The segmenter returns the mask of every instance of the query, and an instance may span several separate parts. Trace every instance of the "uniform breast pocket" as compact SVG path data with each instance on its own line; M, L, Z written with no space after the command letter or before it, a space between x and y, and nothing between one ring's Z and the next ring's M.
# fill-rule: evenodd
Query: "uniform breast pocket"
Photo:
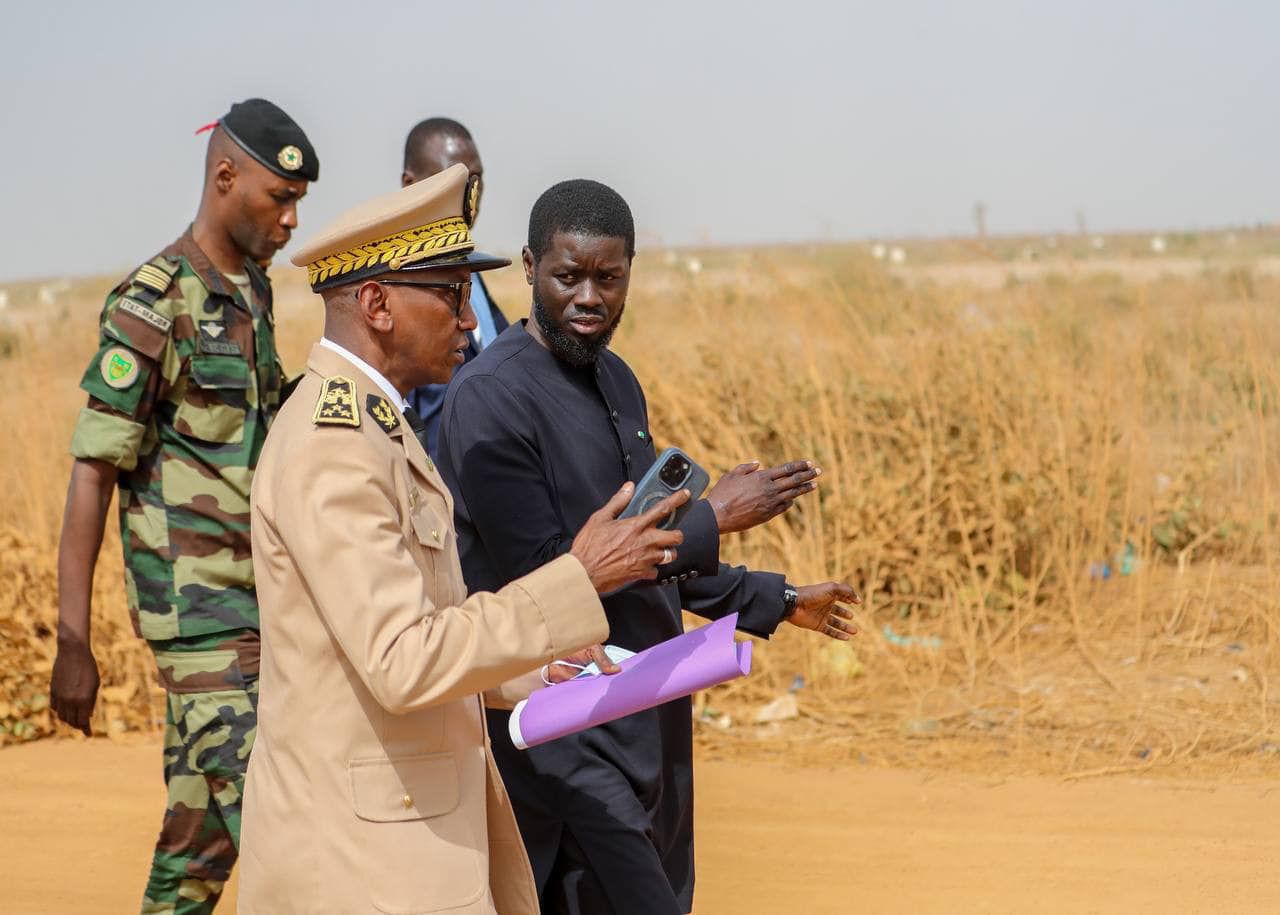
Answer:
M188 387L174 414L174 425L179 433L203 441L221 444L237 444L243 441L251 382L248 364L243 358L229 355L196 354L191 358Z

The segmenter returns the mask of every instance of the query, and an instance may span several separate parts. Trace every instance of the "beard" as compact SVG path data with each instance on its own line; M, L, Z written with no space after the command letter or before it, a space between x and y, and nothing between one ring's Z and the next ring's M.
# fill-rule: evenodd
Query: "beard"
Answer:
M605 330L598 336L588 341L568 331L553 318L535 291L533 295L533 315L552 354L561 360L575 367L582 368L594 364L603 350L607 348L619 324L625 309L625 302Z

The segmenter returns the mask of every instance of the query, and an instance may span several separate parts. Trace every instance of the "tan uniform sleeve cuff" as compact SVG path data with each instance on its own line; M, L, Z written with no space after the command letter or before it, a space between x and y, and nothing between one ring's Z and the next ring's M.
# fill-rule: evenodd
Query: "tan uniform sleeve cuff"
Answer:
M545 683L542 678L542 668L540 667L524 675L505 682L499 686L484 692L484 704L487 708L510 710L520 701L527 698L534 692L545 687Z
M573 555L564 555L513 583L528 594L542 616L552 649L552 659L559 658L585 647L605 641L609 631L602 605L582 564ZM511 709L518 702L545 685L539 668L484 692L484 704L490 708Z
M103 461L125 471L132 471L136 466L138 452L146 427L124 417L84 407L80 411L73 436L70 450L73 457Z
M609 630L602 605L583 566L573 555L564 555L512 583L522 588L530 597L542 616L550 642L552 658L558 658L577 650L604 641Z
M510 583L526 591L543 618L552 647L552 660L579 650L606 640L609 634L609 623L585 569L576 557L567 554ZM484 703L493 709L511 709L517 703L545 685L539 668L485 692Z

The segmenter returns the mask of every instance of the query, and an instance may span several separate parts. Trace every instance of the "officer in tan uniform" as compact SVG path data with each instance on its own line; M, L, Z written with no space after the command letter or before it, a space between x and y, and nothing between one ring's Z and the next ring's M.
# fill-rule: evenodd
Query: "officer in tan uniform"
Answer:
M252 497L252 540L262 631L258 736L247 779L242 829L241 913L342 912L537 913L538 905L527 858L487 741L479 694L500 686L510 702L514 683L539 683L531 669L605 639L608 629L598 596L639 578L655 579L658 565L672 560L681 535L654 526L688 495L680 492L638 519L615 520L632 495L630 482L590 519L567 553L497 592L466 596L453 529L453 500L414 432L421 424L403 398L416 385L448 382L476 323L469 301L470 274L509 262L474 252L469 229L477 195L464 165L353 209L293 257L325 300L325 334L310 355L306 374L272 427L255 476Z

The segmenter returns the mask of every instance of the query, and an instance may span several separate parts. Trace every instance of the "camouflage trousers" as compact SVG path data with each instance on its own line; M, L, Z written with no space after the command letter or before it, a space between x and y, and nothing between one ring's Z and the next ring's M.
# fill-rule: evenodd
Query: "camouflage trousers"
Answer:
M161 679L167 690L164 766L167 804L141 911L146 915L182 915L213 912L238 855L241 806L245 775L256 730L258 654L257 633L247 630L212 649L175 650L172 643L152 643Z

